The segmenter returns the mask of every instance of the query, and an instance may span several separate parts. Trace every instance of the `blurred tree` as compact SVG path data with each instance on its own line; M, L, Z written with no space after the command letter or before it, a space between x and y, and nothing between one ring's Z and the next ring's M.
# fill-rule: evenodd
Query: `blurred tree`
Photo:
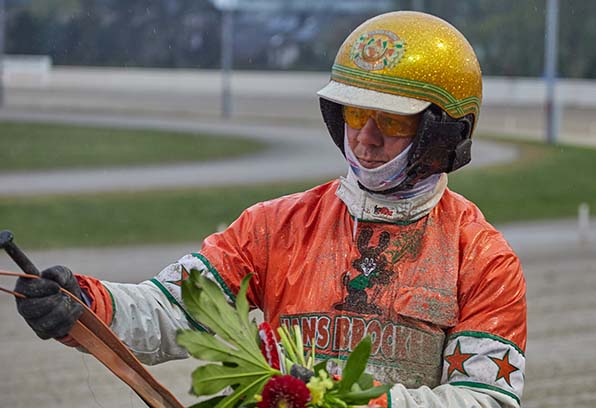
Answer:
M6 30L5 45L7 53L30 54L42 54L44 51L44 40L45 22L26 10L15 10L10 15L6 23Z
M476 51L485 75L526 76L541 76L543 71L544 33L544 0L529 0L522 2L507 0L496 2L488 0L479 0L475 2L464 3L459 2L462 6L450 20L467 36Z
M38 53L51 55L56 64L166 67L185 67L218 68L220 61L220 15L210 0L7 0L7 31L6 48L8 53ZM502 0L498 2L490 0L452 0L393 0L393 9L414 9L427 11L451 22L467 36L477 52L485 75L541 76L543 72L545 0ZM337 49L347 34L369 16L355 13L333 14L318 10L313 13L290 11L249 11L236 12L235 67L242 69L282 69L329 70ZM562 77L596 78L596 50L592 45L596 40L596 0L566 0L560 2L559 72Z
M558 67L560 76L580 78L582 77L591 78L596 78L596 45L596 2L587 0L566 0L560 2L559 42Z
M40 18L56 18L59 20L64 20L79 12L81 5L79 0L49 0L37 1L29 0L30 5L29 8L32 14Z

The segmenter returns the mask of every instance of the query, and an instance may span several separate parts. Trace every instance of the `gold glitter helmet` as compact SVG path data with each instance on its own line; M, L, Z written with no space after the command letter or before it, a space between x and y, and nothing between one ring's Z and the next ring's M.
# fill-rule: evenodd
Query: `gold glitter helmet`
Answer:
M424 112L410 155L409 161L411 176L402 189L431 174L452 171L470 162L471 135L479 115L482 93L482 80L480 67L472 47L458 30L440 18L422 12L399 11L380 15L364 22L350 34L339 49L332 69L330 82L319 92L322 114L334 141L343 152L344 121L341 111L343 105L407 115Z

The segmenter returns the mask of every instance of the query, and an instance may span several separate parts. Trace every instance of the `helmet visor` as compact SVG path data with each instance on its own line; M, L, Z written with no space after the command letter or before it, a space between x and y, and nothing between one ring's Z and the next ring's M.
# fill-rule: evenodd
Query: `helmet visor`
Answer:
M343 105L353 106L368 109L378 110L403 115L413 115L421 112L427 108L431 103L427 101L396 95L378 92L373 90L360 88L334 81L331 81L316 94L320 97Z

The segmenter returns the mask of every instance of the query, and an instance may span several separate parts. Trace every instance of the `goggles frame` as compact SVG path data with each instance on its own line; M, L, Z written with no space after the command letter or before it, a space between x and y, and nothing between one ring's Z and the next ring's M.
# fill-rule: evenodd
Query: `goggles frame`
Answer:
M421 116L420 114L410 115L403 115L385 112L379 110L367 109L346 105L342 105L342 113L345 123L353 129L361 130L371 118L375 121L376 125L384 136L393 137L401 137L406 138L415 136L417 132Z

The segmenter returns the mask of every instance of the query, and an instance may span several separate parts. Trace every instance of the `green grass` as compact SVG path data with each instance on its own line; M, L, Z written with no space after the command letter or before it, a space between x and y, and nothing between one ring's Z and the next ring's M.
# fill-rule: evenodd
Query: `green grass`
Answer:
M188 241L200 243L201 239L214 231L220 222L231 223L242 210L253 203L308 188L318 183L314 181L299 183L233 187L211 189L170 191L166 192L118 193L95 195L25 198L0 198L0 229L6 228L14 230L18 241L26 248L122 245L127 244L182 242ZM596 150L566 146L551 147L533 143L518 143L522 151L522 158L515 163L490 168L468 169L450 176L450 188L476 202L491 222L498 223L575 216L579 202L587 202L594 210L596 206Z
M64 125L2 122L0 126L0 171L36 170L146 164L188 162L231 157L260 151L265 147L262 143L242 138L236 138L168 131L138 130Z
M11 229L15 234L17 241L27 248L51 248L85 246L97 246L150 243L189 242L201 242L202 238L215 231L220 223L231 223L245 208L254 203L312 187L314 183L303 183L266 185L234 188L221 188L159 192L121 193L61 197L11 198L0 199L0 229Z
M596 149L567 146L551 146L530 142L516 142L523 152L520 160L514 163L486 168L479 168L451 175L449 185L452 190L459 192L477 204L490 222L498 224L519 221L571 217L577 214L579 204L586 201L592 209L596 209Z

